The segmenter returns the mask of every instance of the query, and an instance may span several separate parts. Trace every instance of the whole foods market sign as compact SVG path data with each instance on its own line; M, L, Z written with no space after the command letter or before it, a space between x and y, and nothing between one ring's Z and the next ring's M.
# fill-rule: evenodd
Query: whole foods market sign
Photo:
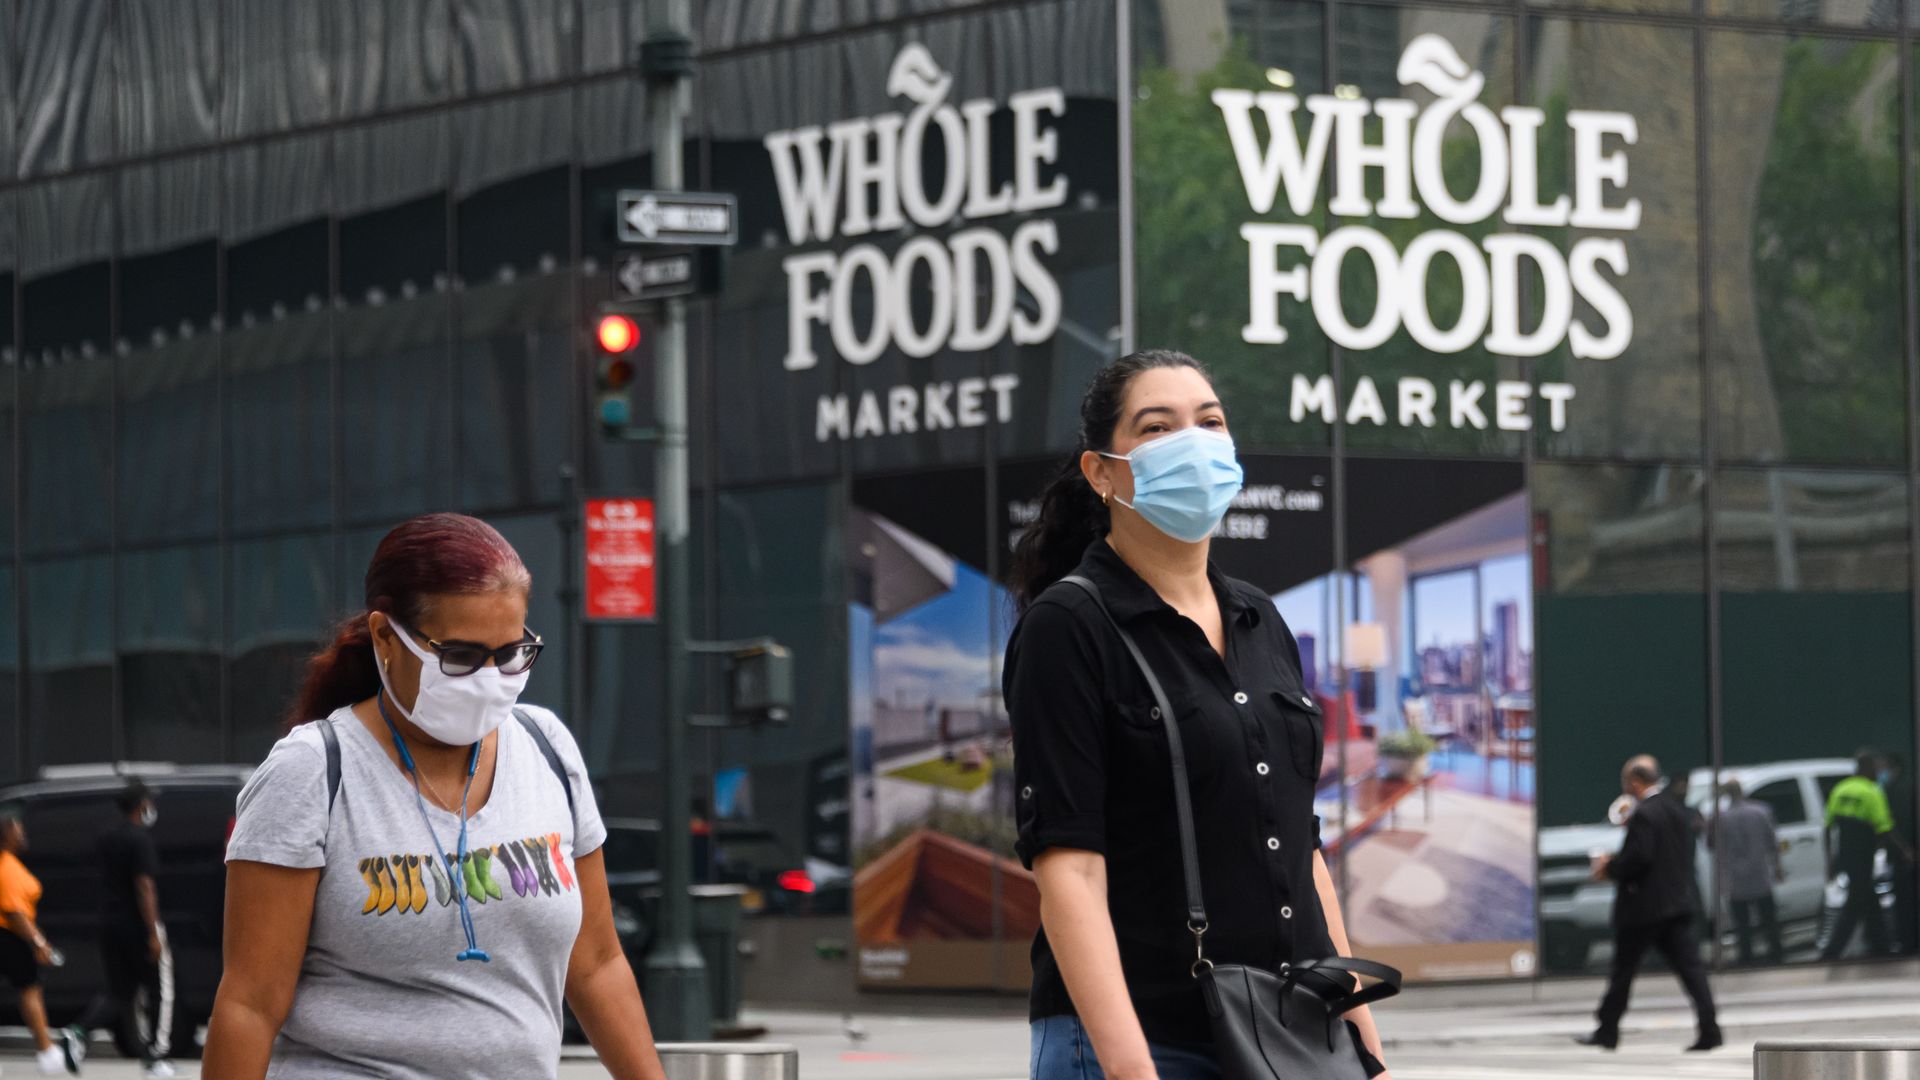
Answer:
M1397 80L1434 95L1425 106L1405 98L1381 99L1230 89L1213 91L1252 212L1267 215L1283 200L1294 216L1309 218L1332 161L1330 214L1337 218L1418 219L1424 211L1454 226L1475 226L1494 221L1517 229L1570 228L1588 232L1565 250L1531 231L1494 231L1477 239L1445 227L1420 233L1400 250L1378 229L1344 224L1324 234L1309 224L1247 222L1239 230L1248 245L1249 317L1241 336L1250 344L1283 345L1303 303L1328 339L1349 350L1376 350L1404 327L1413 341L1434 354L1455 354L1479 345L1495 355L1537 357L1566 346L1575 358L1605 360L1621 356L1633 339L1633 314L1617 282L1630 269L1623 235L1640 227L1641 203L1626 195L1629 148L1639 136L1632 114L1570 109L1564 118L1571 144L1571 192L1544 203L1539 192L1539 140L1547 115L1537 107L1509 106L1496 113L1478 100L1486 81L1443 38L1428 33L1411 40L1399 61ZM1405 378L1385 390L1363 376L1347 402L1347 422L1528 430L1533 386L1523 381L1449 382L1444 397L1432 379ZM1338 405L1331 377L1294 376L1291 415L1296 422L1316 412L1332 423ZM1478 179L1469 193L1453 190L1444 176L1443 145L1453 132L1467 133L1479 157ZM1442 258L1454 263L1460 284L1460 311L1443 326L1429 306L1428 277ZM1372 310L1356 323L1340 294L1342 269L1354 257L1363 261L1377 286ZM1564 430L1572 385L1544 382L1537 387L1554 431ZM1523 279L1535 278L1537 325L1523 318ZM1576 296L1589 306L1592 317L1574 312ZM1253 120L1256 110L1264 118L1264 141ZM1305 106L1304 140L1295 118ZM1368 117L1376 118L1374 138L1368 138ZM1368 196L1371 179L1381 197Z
M1043 167L1058 163L1059 135L1053 124L1067 111L1061 88L1039 88L1010 94L1004 104L989 98L952 102L953 79L923 44L902 47L886 76L886 92L906 104L884 113L765 135L790 244L822 246L783 259L788 295L788 344L783 366L791 372L817 368L825 351L856 367L872 364L892 349L913 359L1049 341L1060 324L1063 297L1047 259L1060 248L1056 222L1033 214L1062 206L1069 198L1069 178L1057 172L1043 183ZM815 437L827 441L1010 422L1019 376L1003 374L818 397ZM991 118L1002 108L1012 113L1009 178L996 185ZM892 251L871 240L831 250L824 245L855 237L889 238L911 234ZM987 223L1014 215L1025 217L1009 231ZM944 162L936 175L925 166L931 159ZM857 301L872 297L867 314Z

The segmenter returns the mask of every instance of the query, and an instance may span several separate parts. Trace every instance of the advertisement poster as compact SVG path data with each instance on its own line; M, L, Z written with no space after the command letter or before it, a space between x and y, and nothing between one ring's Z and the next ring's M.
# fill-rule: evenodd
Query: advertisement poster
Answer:
M865 987L1023 988L1028 977L1025 949L1038 928L1038 892L1032 875L1013 855L1011 740L997 685L1012 605L1008 594L988 573L982 514L985 475L974 469L857 483L850 527L850 702L855 765L853 786L854 916L858 980ZM953 496L933 506L922 496L932 485Z
M1410 980L1532 976L1537 968L1533 871L1536 730L1533 689L1533 604L1527 504L1517 464L1357 460L1347 463L1349 570L1277 592L1274 600L1299 639L1306 675L1328 717L1327 751L1316 801L1325 849L1342 882L1347 927L1355 952L1400 968ZM1369 492L1395 491L1392 501L1367 497Z
M1248 481L1213 538L1213 558L1223 571L1267 590L1299 641L1307 685L1318 697L1329 727L1316 801L1326 853L1342 883L1347 924L1356 951L1402 968L1412 980L1528 976L1536 971L1534 872L1533 574L1523 470L1515 463L1360 459L1346 466L1348 569L1335 570L1333 474L1325 456L1242 454ZM856 482L850 526L854 904L862 986L1018 987L1037 920L1037 890L1013 854L1010 728L997 687L1014 611L1000 575L1057 461L1003 464L990 479L980 470L925 472ZM977 509L991 497L1000 520L983 530Z

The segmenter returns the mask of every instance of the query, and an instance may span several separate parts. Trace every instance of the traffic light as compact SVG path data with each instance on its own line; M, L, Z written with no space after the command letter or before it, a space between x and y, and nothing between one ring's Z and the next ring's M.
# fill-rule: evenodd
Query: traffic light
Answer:
M618 313L603 313L596 324L594 337L597 348L595 414L603 434L609 437L623 437L634 424L632 390L636 372L634 354L642 338L641 326L630 316Z

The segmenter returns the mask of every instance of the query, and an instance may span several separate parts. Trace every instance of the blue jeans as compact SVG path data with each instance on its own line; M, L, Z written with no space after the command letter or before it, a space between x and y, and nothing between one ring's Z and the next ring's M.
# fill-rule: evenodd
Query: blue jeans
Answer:
M1057 1016L1033 1022L1031 1026L1031 1080L1106 1080L1084 1027L1075 1016ZM1160 1080L1220 1080L1221 1074L1205 1045L1150 1043L1149 1050Z

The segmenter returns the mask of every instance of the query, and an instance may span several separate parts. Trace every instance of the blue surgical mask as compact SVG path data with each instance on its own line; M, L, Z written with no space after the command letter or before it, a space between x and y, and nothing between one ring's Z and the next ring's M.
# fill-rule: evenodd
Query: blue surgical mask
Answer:
M1143 444L1127 455L1102 452L1102 456L1129 462L1134 478L1134 497L1131 503L1115 499L1173 538L1192 544L1210 537L1243 485L1244 473L1237 460L1231 436L1201 427L1190 427Z

